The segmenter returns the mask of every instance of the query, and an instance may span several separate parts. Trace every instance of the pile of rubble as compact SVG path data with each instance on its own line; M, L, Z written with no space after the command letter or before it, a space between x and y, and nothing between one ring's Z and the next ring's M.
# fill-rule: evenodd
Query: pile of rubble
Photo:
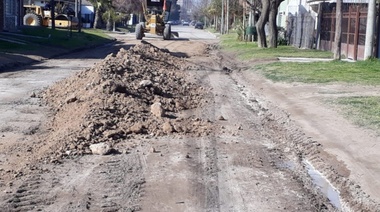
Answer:
M58 145L57 155L61 157L71 155L91 154L90 144L104 143L112 147L116 144L140 136L150 137L174 134L192 134L196 136L208 135L211 131L211 122L192 115L181 116L182 111L202 106L205 102L204 97L206 90L198 85L189 81L185 71L191 68L184 59L172 56L169 52L158 48L146 42L143 42L128 50L122 49L116 54L109 55L101 62L89 69L80 72L55 84L47 89L41 94L41 98L53 109L54 117L51 123L48 139L55 141Z

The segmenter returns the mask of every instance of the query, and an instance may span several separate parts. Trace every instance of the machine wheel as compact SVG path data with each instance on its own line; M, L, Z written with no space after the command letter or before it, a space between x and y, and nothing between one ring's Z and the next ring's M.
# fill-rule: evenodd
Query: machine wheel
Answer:
M171 26L170 24L166 24L164 30L163 35L163 39L166 40L170 40L171 38Z
M42 24L42 18L41 16L34 13L27 13L23 18L23 24L27 26L41 26Z
M142 40L143 36L143 25L140 23L136 25L135 34L136 32L136 39L138 40Z

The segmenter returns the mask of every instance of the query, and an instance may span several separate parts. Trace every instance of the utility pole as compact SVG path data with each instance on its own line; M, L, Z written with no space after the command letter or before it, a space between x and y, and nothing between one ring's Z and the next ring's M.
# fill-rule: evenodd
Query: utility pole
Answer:
M368 7L366 31L365 45L364 58L365 60L372 56L373 56L373 49L374 37L374 33L376 14L376 10L375 12L376 6L376 0L369 0L368 5Z
M78 32L81 32L82 26L82 15L81 11L82 5L82 0L79 0L79 3L78 8L79 8L78 12L78 16L77 16L79 24L78 28Z

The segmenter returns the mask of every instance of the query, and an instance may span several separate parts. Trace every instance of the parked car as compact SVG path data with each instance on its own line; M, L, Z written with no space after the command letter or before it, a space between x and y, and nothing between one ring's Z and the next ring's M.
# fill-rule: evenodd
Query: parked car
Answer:
M197 22L195 25L195 29L203 29L204 28L204 24L201 22Z
M187 21L183 21L182 24L184 26L189 26L190 23Z

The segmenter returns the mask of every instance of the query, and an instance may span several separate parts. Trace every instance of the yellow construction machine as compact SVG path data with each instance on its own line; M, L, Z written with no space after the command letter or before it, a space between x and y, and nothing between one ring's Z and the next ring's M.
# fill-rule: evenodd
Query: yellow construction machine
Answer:
M136 25L136 29L135 31L136 35L136 39L140 40L146 35L143 33L149 33L153 34L162 35L164 40L170 40L172 35L178 37L178 32L171 32L171 26L169 22L171 5L171 0L142 0L142 5L144 16L145 22L140 23Z
M50 9L41 6L31 5L24 5L23 8L24 8L24 12L23 23L25 26L47 26L45 27L51 26L51 24L52 18ZM55 26L59 28L67 28L71 27L74 28L78 27L78 22L79 24L78 18L75 17L71 15L63 14L54 14L55 16Z

